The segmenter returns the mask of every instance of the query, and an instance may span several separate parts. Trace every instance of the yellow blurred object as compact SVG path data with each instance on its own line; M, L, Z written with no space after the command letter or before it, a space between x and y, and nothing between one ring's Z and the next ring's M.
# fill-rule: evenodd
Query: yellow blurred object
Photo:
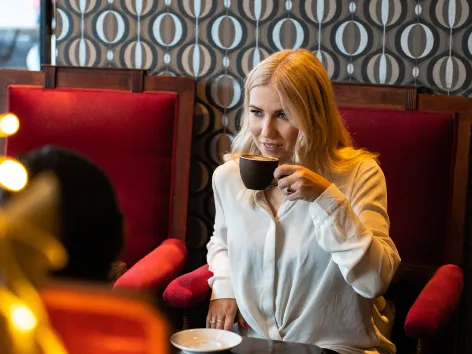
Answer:
M19 191L25 187L27 183L28 179L28 175L27 171L23 165L17 161L13 159L9 158L0 158L0 186L6 189L14 192Z
M14 328L22 332L29 332L37 327L37 319L29 308L24 305L19 304L12 307L10 311L11 321Z
M9 113L1 115L0 116L0 137L5 137L10 136L16 133L19 129L20 124L18 118L15 114Z
M66 349L50 323L48 314L38 291L46 279L49 270L62 268L67 263L67 255L62 245L54 235L57 231L58 211L60 192L57 180L53 174L43 173L32 180L27 189L13 196L3 207L0 211L0 273L1 277L0 296L0 345L2 354L67 354ZM0 163L0 167L6 162Z
M63 247L54 235L57 230L57 220L59 193L57 180L49 174L39 175L28 189L12 198L0 211L0 343L2 354L49 354L67 354L66 349L50 324L46 310L37 289L45 280L48 270L61 268L67 263L67 255ZM22 190L28 182L28 173L21 163L12 158L0 157L0 187L15 192ZM19 121L16 115L9 113L0 116L0 137L9 137L19 130Z

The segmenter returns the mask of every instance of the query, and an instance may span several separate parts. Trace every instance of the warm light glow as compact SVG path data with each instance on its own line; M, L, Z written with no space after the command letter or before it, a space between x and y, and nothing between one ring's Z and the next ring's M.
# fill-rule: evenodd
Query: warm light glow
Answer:
M28 180L27 172L24 166L18 162L14 160L10 159L3 159L3 161L0 160L0 185L6 189L13 191L18 191L24 188Z
M13 305L10 313L12 326L19 331L24 332L28 332L36 328L38 322L36 318L32 312L29 308L23 305Z
M3 137L10 136L14 134L18 131L19 127L19 120L17 116L11 113L9 113L2 116L1 115L0 122L0 135Z

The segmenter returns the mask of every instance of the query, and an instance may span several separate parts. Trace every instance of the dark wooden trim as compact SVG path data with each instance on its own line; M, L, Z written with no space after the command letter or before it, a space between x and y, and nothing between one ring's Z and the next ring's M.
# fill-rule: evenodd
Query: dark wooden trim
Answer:
M406 109L409 110L416 110L417 108L417 89L414 87L410 87L408 88L407 89L407 96Z
M131 91L134 92L142 92L144 88L144 71L140 70L132 70L131 75L132 75L131 82Z
M58 87L65 87L96 88L100 89L102 84L101 80L106 83L108 89L125 90L135 92L142 92L144 89L144 79L147 71L139 69L100 68L94 67L73 67L61 66L43 65L43 69L46 73L53 68L55 71L56 83L54 84ZM156 76L149 76L153 78ZM180 77L175 79L181 79Z
M333 87L337 103L339 106L362 107L405 110L408 109L416 109L416 93L417 91L415 87L399 86L393 86L345 83L336 82L333 83Z
M173 232L170 236L174 238L185 239L186 230L188 199L188 194L191 154L192 134L193 116L195 100L195 81L187 77L175 77L161 76L157 81L155 76L146 76L144 82L144 91L179 91L179 116L177 128L179 132L176 143L175 158L176 163L174 167L174 198L172 207L174 216L172 228ZM191 119L182 119L182 117L191 117ZM185 209L185 213L181 212Z
M44 81L44 87L49 89L57 87L56 86L56 79L57 67L48 65L44 67L45 78Z

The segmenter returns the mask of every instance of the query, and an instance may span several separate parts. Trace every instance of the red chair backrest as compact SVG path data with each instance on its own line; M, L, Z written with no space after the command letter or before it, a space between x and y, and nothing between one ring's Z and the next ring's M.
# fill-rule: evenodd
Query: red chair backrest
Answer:
M380 165L386 177L388 198L388 208L391 224L390 234L398 249L403 262L436 266L441 265L443 261L444 246L447 236L447 227L450 216L451 188L453 168L455 161L455 147L456 125L453 113L429 113L412 111L342 108L341 114L357 146L366 148L380 154L379 159Z
M75 150L89 157L107 173L117 193L119 202L125 218L127 234L127 243L122 259L129 264L135 263L171 234L174 193L174 175L177 128L179 113L179 97L176 92L148 91L138 93L117 90L60 88L48 89L38 86L12 86L8 88L8 110L18 115L21 125L19 132L7 140L6 153L11 157L45 145L54 145ZM178 173L188 174L187 170Z

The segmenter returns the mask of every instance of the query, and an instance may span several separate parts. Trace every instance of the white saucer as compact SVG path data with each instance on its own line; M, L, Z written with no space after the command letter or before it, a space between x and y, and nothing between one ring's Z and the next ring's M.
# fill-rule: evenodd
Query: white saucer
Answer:
M223 351L231 349L239 345L242 340L241 336L233 332L217 329L205 329L194 329L181 331L174 334L170 339L171 343L176 347L182 350L186 353L207 353Z

